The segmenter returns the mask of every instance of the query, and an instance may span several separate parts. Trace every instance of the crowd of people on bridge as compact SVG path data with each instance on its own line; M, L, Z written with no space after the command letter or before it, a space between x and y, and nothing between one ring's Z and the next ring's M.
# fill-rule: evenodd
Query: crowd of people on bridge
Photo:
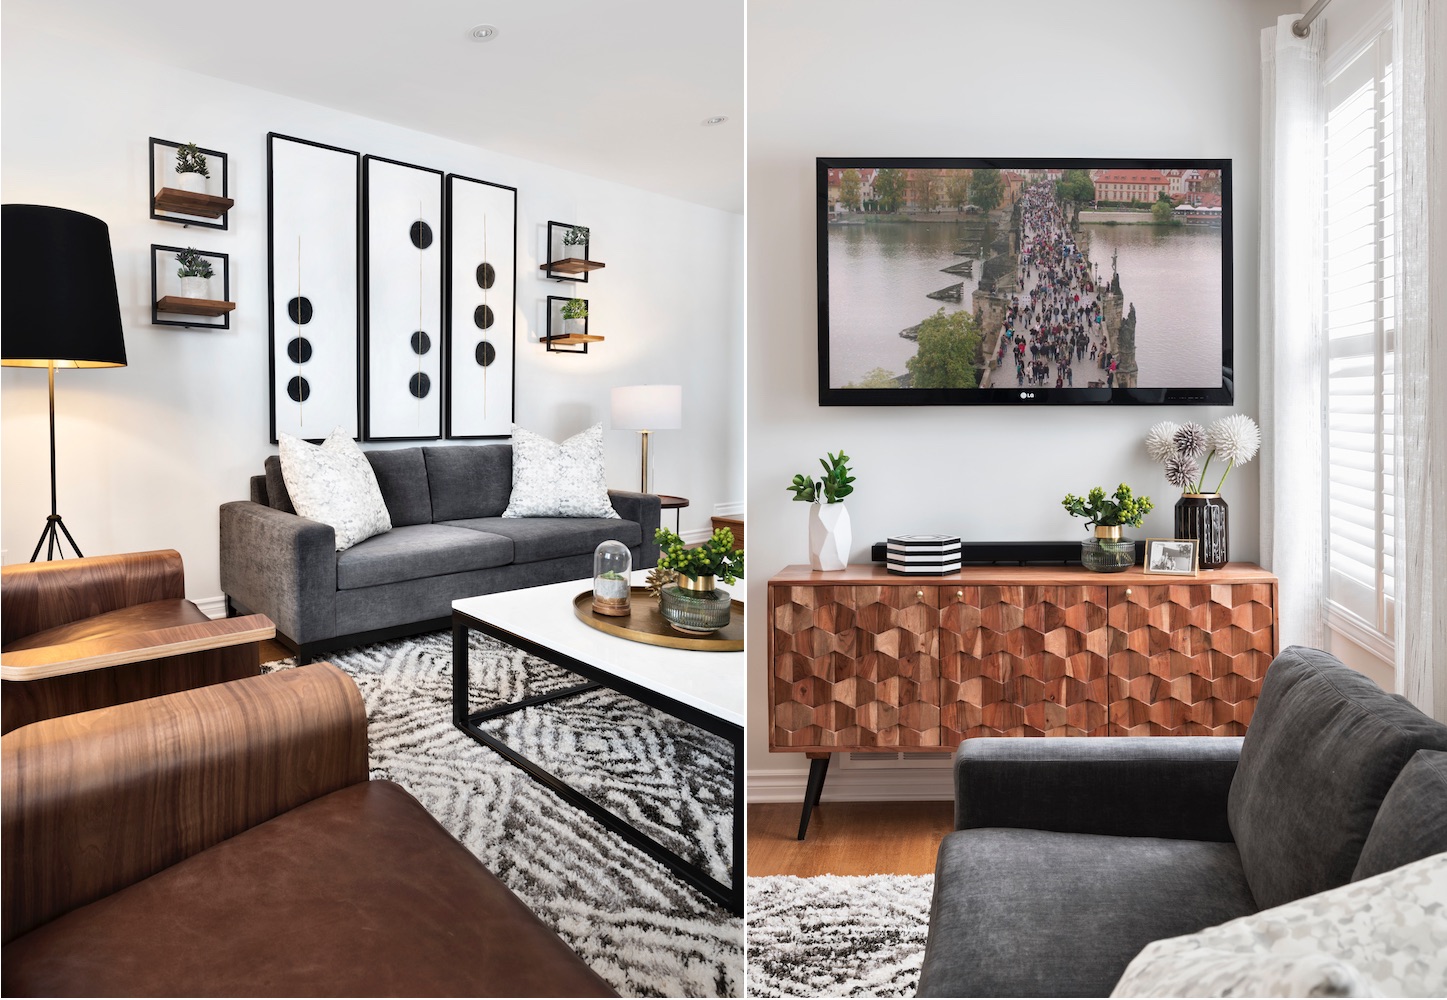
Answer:
M991 384L1003 387L1010 362L1014 364L1016 386L1075 387L1078 376L1082 386L1094 384L1114 385L1118 360L1111 353L1090 261L1077 245L1064 212L1055 198L1053 181L1045 180L1026 188L1021 195L1021 224L1017 292L1011 296L996 349ZM1077 374L1076 367L1089 364L1104 375L1092 381L1087 370Z

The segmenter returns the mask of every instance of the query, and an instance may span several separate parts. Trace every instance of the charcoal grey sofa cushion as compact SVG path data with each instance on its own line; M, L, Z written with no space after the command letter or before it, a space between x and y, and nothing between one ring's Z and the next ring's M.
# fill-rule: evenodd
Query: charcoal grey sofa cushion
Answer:
M917 995L928 997L1009 996L1106 997L1133 957L1152 940L1189 933L1257 911L1234 845L1227 843L989 828L954 832L943 839L936 869L929 938Z
M1228 805L1230 825L1252 892L1263 910L1349 882L1382 801L1409 759L1421 748L1447 750L1447 727L1425 716L1403 698L1383 692L1376 684L1323 651L1289 646L1270 665L1243 746Z
M431 498L432 518L436 523L462 519L500 516L508 504L512 485L512 449L510 445L447 447L435 446L422 448Z
M642 529L637 522L615 519L593 518L510 518L492 517L447 521L447 525L504 536L512 540L514 547L514 561L528 562L582 554L592 554L598 545L605 540L618 540L633 549L642 543Z
M1383 801L1352 876L1353 881L1373 876L1438 853L1447 852L1447 752L1419 750L1400 774Z
M365 453L374 471L393 526L427 524L433 521L427 471L421 448L404 448L392 450L370 450Z
M339 590L348 590L506 565L514 560L512 540L494 534L441 525L426 524L402 526L365 540L337 555L337 586Z
M279 455L267 456L264 462L264 468L268 500L268 505L274 509L291 514L296 514L296 509L292 503L282 474Z

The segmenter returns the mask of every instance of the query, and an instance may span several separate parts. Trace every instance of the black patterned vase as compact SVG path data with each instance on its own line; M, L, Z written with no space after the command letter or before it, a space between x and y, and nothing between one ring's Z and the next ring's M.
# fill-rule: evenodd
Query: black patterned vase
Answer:
M1228 505L1218 494L1183 494L1174 507L1174 538L1193 539L1198 542L1198 564L1201 569L1216 569L1225 565L1229 560Z

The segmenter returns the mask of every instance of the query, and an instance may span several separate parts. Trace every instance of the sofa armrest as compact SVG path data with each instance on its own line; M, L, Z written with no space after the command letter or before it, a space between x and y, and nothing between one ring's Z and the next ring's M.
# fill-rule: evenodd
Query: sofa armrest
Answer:
M639 523L642 529L642 553L638 564L633 568L640 569L652 568L658 563L659 547L654 536L661 523L661 501L657 495L609 489L608 494L614 508L621 518Z
M337 587L335 533L331 526L249 501L236 501L220 505L220 565L222 592L248 610L269 616L279 632L297 644L335 636Z
M185 598L184 574L181 556L176 550L159 550L38 563L6 565L0 571L0 602L0 643L7 644L16 639L78 620L148 602Z
M1227 819L1227 799L1242 745L1241 737L1085 737L1077 738L978 738L962 742L955 759L957 829L990 827L1023 828L1061 832L1230 842L1232 838Z
M3 798L0 852L3 856L3 937L6 942L71 910L104 897L297 806L368 778L366 711L354 681L335 667L322 663L39 722L19 728L0 739L0 794Z

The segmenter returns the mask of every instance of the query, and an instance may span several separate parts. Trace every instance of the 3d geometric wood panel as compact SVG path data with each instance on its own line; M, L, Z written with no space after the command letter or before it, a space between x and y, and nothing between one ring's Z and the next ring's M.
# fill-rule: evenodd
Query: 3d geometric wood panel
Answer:
M771 744L778 747L841 750L940 745L939 688L935 650L938 622L938 588L909 586L771 587L770 591L772 660Z
M1110 731L1112 735L1243 735L1250 720L1264 674L1275 653L1275 634L1271 584L1191 584L1126 588L1111 602L1110 613L1112 640L1109 683L1111 694Z
M1108 657L1110 637L1107 621L1107 588L1103 586L972 586L941 589L940 661L943 739L947 746L975 736L1064 736L1105 735L1108 723Z

